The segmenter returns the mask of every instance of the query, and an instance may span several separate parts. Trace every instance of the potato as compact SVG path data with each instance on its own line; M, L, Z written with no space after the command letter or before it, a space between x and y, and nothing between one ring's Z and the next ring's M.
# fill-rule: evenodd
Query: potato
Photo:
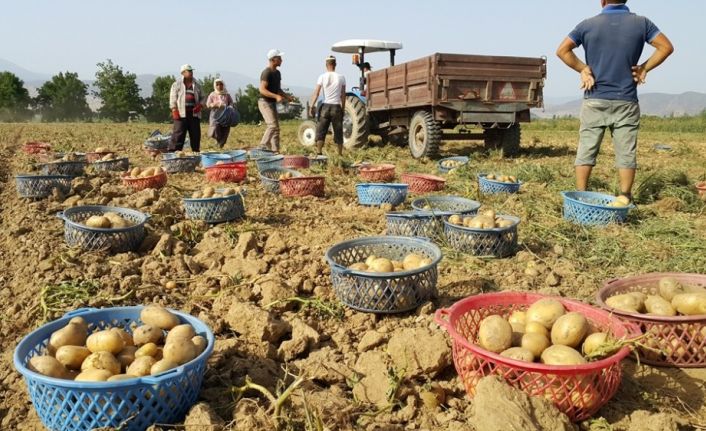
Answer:
M543 335L547 338L551 337L550 336L549 330L542 324L538 322L532 321L527 323L525 326L525 333L537 333Z
M490 173L492 174L486 174L486 179L491 180L495 180L496 177L495 174Z
M81 346L75 346L67 345L59 347L55 353L55 357L65 368L76 370L81 368L81 365L84 361L91 353L91 351L85 347Z
M610 307L622 311L633 313L638 313L644 304L639 302L639 297L635 295L627 294L620 294L609 297L605 300L605 304Z
M480 214L480 216L488 218L493 220L496 218L496 214L495 210L491 209L485 209L487 210L483 210Z
M194 191L192 194L191 198L195 199L199 199L203 198L203 194L202 191Z
M189 339L178 338L166 344L163 348L163 356L164 358L180 365L188 362L194 359L197 355L196 345Z
M461 216L456 214L452 215L448 218L449 223L456 225L461 225L463 222L463 220Z
M647 313L654 315L661 316L676 316L676 310L672 306L670 302L665 299L661 296L652 295L648 295L648 296L644 303Z
M400 271L405 271L404 266L402 261L392 260L391 262L393 266L393 268L395 272Z
M496 223L496 227L501 228L505 228L510 227L515 223L511 220L507 219L499 219Z
M512 343L512 327L505 319L498 315L490 315L480 322L478 333L478 340L481 347L495 353L499 353L511 347Z
M216 192L213 186L208 186L203 189L203 196L204 198L208 198L213 197L213 196Z
M526 322L537 322L543 325L547 329L549 330L557 319L565 313L564 306L558 300L549 298L543 298L532 304L526 311Z
M146 168L141 172L140 177L145 178L150 177L155 175L155 168L151 167L147 167L149 168Z
M515 176L509 175L511 176L508 176L509 181L513 183L517 183L517 178Z
M371 262L373 263L368 267L374 272L394 272L394 267L389 259L383 258L378 258Z
M134 167L130 172L130 177L139 177L142 172L142 169L139 167Z
M158 343L162 340L163 334L163 330L152 325L143 325L136 328L135 329L132 334L134 345L139 346L149 343Z
M568 346L562 345L552 345L544 350L541 355L541 362L547 365L578 365L585 364L587 361L578 351Z
M365 263L368 267L372 266L372 262L378 258L378 257L374 255L371 255L366 258Z
M140 319L144 324L151 325L164 330L169 330L176 326L180 323L178 317L170 312L162 306L156 304L152 304L143 308L140 314Z
M115 328L111 328L111 330L117 333L122 339L124 343L124 346L130 346L134 345L133 339L131 334L128 333L128 332L121 328L113 327Z
M136 350L135 354L135 358L146 356L150 356L153 357L157 354L158 348L158 346L154 343L150 342L150 343L145 344Z
M107 379L108 382L121 381L128 380L136 378L137 377L129 374L118 374L112 376Z
M523 326L523 328L526 323L526 312L517 310L513 312L512 312L508 319L509 324L517 323Z
M150 374L150 370L153 365L157 362L153 357L149 356L142 356L140 357L136 357L135 361L127 368L126 373L132 375L140 377L141 376L145 376Z
M700 293L684 293L675 295L671 302L672 307L678 312L684 315L699 315L706 314L706 292Z
M350 265L348 268L352 270L361 271L366 271L368 270L368 266L364 263L360 262Z
M86 346L93 353L104 351L113 354L119 353L125 346L125 342L120 334L112 328L92 333L86 340Z
M236 194L238 192L233 188L224 188L222 194L224 196L231 196Z
M106 381L113 375L109 371L102 369L88 369L83 371L75 377L74 381Z
M178 338L186 338L190 339L196 336L194 329L190 324L180 324L171 329L168 333L165 340L165 344Z
M62 363L52 356L43 355L39 356L33 356L29 361L27 365L30 370L49 377L60 378L64 379L68 377L68 372Z
M589 328L588 322L582 314L577 312L569 312L559 317L551 328L551 340L553 345L565 345L574 348L578 347L588 332Z
M603 332L597 332L587 336L583 343L582 347L582 351L584 355L590 355L595 352L596 352L598 348L607 343L611 340L610 334Z
M539 333L525 333L522 337L521 341L520 346L533 354L535 358L540 357L543 351L551 345L549 338L543 334Z
M116 359L120 362L122 369L126 369L135 359L135 354L138 349L136 346L129 345L131 346L126 346L123 350L116 355Z
M110 151L105 147L97 147L94 152L99 153L104 153Z
M191 339L191 340L193 344L194 344L196 348L197 356L201 354L204 350L205 351L208 345L208 341L203 336L197 335Z
M150 375L156 375L177 367L179 365L169 360L163 359L156 362L151 366L150 371Z
M664 277L659 280L658 285L659 289L659 293L666 301L671 301L676 294L686 293L683 286L675 279L671 277Z
M84 224L89 227L94 228L111 228L112 225L109 219L105 216L93 215L86 220Z
M50 340L48 344L48 352L53 355L59 347L66 345L83 346L85 345L87 337L87 325L82 318L72 318L66 326L56 331L50 336Z
M111 375L120 374L121 370L121 364L114 355L106 351L97 351L99 352L92 353L84 360L81 366L81 372L85 371L89 369L97 369L109 371Z
M107 212L103 214L110 222L112 228L123 228L132 226L132 223L126 220L118 214L114 212Z
M521 347L512 347L508 349L501 352L500 355L506 357L516 360L520 361L529 362L534 362L534 357L533 353L526 349Z

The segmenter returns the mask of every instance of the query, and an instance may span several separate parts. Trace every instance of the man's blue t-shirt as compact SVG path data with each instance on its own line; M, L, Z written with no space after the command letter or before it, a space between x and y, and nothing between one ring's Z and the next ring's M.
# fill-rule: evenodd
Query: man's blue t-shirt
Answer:
M578 46L584 45L586 63L591 69L595 78L595 86L592 90L585 93L585 98L633 101L638 101L637 92L637 86L632 75L632 66L637 66L645 44L651 42L660 32L656 25L646 18L630 12L626 5L607 5L600 15L584 20L568 36Z

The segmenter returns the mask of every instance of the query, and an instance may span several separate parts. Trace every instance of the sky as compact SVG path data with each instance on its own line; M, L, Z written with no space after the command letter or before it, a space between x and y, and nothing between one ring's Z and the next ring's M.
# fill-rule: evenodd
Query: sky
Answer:
M579 98L578 75L563 65L554 54L559 43L580 21L600 12L600 0L435 0L431 1L393 0L324 1L302 0L235 1L129 0L112 1L66 0L4 1L0 29L0 57L32 71L52 74L62 71L78 72L82 79L93 79L97 62L110 58L126 70L139 74L177 74L182 63L191 63L196 70L196 75L220 71L232 71L256 78L266 64L266 51L275 47L286 53L281 71L284 86L313 86L334 41L352 38L384 39L402 42L404 47L397 55L397 63L438 52L548 57L548 78L545 88L546 98ZM666 64L650 74L642 91L676 93L687 91L706 92L706 49L703 42L706 38L706 0L629 0L628 5L636 13L647 16L673 41L676 51ZM350 85L358 79L348 54L339 54L339 71L345 74ZM388 64L387 54L374 54L367 58L376 69ZM647 45L643 58L654 50Z

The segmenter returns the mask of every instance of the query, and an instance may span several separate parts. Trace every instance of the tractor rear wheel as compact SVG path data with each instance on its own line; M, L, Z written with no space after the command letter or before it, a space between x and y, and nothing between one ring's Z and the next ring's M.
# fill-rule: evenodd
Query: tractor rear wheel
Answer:
M412 118L409 129L409 145L412 156L416 159L424 157L430 158L434 158L438 156L440 146L442 138L442 131L438 122L435 121L431 113L426 111L417 111Z
M300 125L298 129L298 139L301 145L307 147L315 146L316 130L317 126L315 122L311 120L304 120Z
M346 103L343 117L344 147L348 149L357 148L367 145L369 132L370 127L365 104L357 97L349 95L346 98Z

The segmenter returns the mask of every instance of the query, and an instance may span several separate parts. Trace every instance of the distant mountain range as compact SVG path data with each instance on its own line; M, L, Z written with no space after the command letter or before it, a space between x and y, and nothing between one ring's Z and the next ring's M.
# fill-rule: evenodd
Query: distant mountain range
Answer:
M697 92L687 92L680 94L652 93L639 94L641 112L643 115L666 116L673 116L695 115L703 112L706 108L706 94ZM582 100L578 99L569 101L554 101L548 98L545 102L545 107L544 111L534 109L533 114L541 118L546 118L566 116L579 117Z

